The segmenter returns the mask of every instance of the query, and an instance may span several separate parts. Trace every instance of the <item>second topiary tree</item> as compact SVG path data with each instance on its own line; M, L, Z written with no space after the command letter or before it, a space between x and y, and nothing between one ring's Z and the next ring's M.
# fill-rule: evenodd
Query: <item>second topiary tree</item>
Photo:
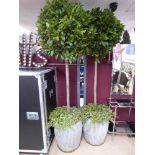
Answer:
M113 115L112 112L108 107L103 104L97 104L97 63L101 60L106 57L106 56L119 41L124 27L122 23L116 18L111 10L107 9L102 10L99 8L95 8L90 11L87 12L92 16L92 19L89 25L89 29L90 29L92 33L87 33L88 37L89 45L88 44L89 50L89 54L87 55L93 56L95 59L95 63L94 84L94 103L90 103L82 108L82 113L85 121L84 121L83 125L84 137L87 142L92 145L100 145L104 143L107 133L108 129L109 121L113 121L112 120Z
M116 18L113 12L109 9L105 9L103 10L98 7L99 8L94 8L90 11L87 12L92 16L91 21L88 28L92 30L92 33L88 33L89 47L89 54L87 55L93 56L95 59L95 65L94 84L94 102L96 105L97 101L97 94L96 96L97 90L97 63L101 61L102 59L106 57L106 56L120 40L124 27L124 26L120 21L120 20Z

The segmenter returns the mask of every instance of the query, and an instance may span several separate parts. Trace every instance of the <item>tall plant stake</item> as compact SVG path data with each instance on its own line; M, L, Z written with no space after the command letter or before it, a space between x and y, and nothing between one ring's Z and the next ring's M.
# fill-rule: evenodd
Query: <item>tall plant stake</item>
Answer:
M70 111L70 95L69 82L69 65L67 60L65 63L66 79L66 87L67 101L67 109L69 113Z
M95 62L95 67L94 80L94 103L97 104L97 60L95 60L94 64Z

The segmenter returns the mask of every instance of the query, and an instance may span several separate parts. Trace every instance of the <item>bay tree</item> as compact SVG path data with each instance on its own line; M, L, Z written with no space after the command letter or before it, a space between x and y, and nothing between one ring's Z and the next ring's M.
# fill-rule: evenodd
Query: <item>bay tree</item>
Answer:
M72 63L79 59L83 56L88 54L89 48L88 44L89 44L88 40L89 28L88 26L90 22L92 17L89 13L85 11L80 3L76 3L69 0L46 0L46 4L45 5L41 10L39 17L38 15L37 26L38 30L39 42L42 47L43 48L45 53L51 56L55 56L55 57L64 61L65 61L66 77L66 81L67 103L68 111L70 110L69 79L69 63Z
M92 10L88 11L88 14L90 14L92 18L91 17L91 21L88 26L91 33L87 33L88 39L89 54L87 55L93 56L95 59L95 64L94 83L94 102L96 105L97 99L97 95L96 97L97 91L97 63L101 61L104 57L105 58L109 51L112 51L113 47L120 41L122 33L124 29L124 26L117 17L115 17L114 13L109 9L102 9L98 7L99 8L93 8Z

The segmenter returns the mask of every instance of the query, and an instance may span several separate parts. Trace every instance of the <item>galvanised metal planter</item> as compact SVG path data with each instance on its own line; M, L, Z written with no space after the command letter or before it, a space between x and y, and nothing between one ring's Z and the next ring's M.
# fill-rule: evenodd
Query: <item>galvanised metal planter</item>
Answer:
M71 128L63 129L59 130L61 129L54 128L55 136L57 143L58 146L60 150L62 150L64 152L71 152L75 150L79 147L81 141L82 131L82 123L81 121L77 123L73 126Z
M108 130L108 128L109 122L103 123L95 123L90 119L88 119L85 123L84 121L83 127L84 137L87 142L92 145L100 145L104 143Z

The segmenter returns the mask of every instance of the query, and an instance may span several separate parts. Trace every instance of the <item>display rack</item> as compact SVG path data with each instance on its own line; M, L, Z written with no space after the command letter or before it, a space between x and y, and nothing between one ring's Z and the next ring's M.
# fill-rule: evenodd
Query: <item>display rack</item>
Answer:
M113 122L113 126L112 131L110 131L108 132L114 136L116 134L122 134L135 135L134 129L132 129L130 122L130 117L131 111L134 107L135 109L135 102L133 100L129 99L121 99L111 98L106 99L108 100L108 104L109 108L113 110L114 112ZM124 121L119 121L117 120L118 112L117 114L119 108L125 108L129 110L128 115L128 120Z
M131 122L131 110L135 108L134 94L134 72L135 66L134 55L135 53L134 44L121 44L123 45L119 45L113 49L112 71L111 76L111 85L110 96L111 97L107 98L107 101L109 108L113 110L114 114L113 121L110 123L109 128L109 133L112 133L113 137L116 134L120 134L135 135L134 122ZM127 115L128 117L122 121L121 119L121 121L117 119L120 115L119 116L118 110L122 110L120 109L125 109L128 111Z

